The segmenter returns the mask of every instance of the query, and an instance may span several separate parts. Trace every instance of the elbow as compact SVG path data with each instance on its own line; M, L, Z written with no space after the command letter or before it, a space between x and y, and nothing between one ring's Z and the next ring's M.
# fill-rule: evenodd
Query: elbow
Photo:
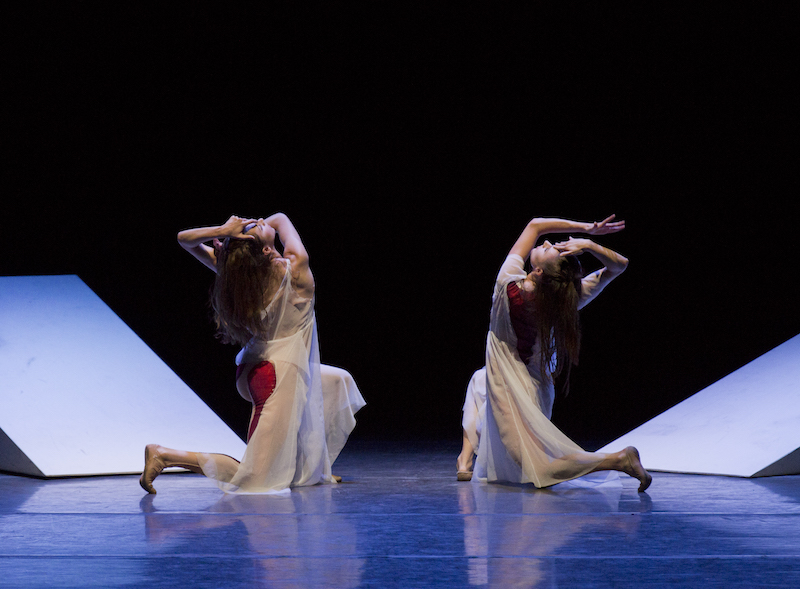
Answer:
M546 220L545 219L540 217L535 217L537 218L532 218L528 223L528 227L535 228L537 228L544 224Z
M285 225L290 222L288 217L285 213L281 212L277 212L266 219L266 223L270 226L277 231L280 231L280 227Z
M623 273L627 268L629 260L621 255L620 259L612 266L608 268L609 271L612 276L617 276Z
M189 236L188 231L181 231L176 236L178 244L184 249L188 251L195 245L191 240Z

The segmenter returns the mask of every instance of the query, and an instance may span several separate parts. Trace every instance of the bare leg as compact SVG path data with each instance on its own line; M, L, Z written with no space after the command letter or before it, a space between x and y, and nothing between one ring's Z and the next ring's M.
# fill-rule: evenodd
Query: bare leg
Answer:
M182 467L196 473L202 473L197 457L196 452L190 452L175 450L152 444L148 444L145 449L145 466L140 480L140 484L144 490L151 494L157 494L152 484L155 478L161 473L164 468L175 466Z
M622 472L639 480L640 484L638 491L643 492L648 488L652 481L652 477L642 466L637 448L630 446L619 452L607 454L603 460L588 472L611 470ZM551 467L553 474L566 480L573 477L581 470L581 466L589 465L596 454L589 453L567 455L553 461Z
M474 449L468 438L466 431L462 430L462 449L457 459L457 480L462 481L467 481L471 480L473 467Z

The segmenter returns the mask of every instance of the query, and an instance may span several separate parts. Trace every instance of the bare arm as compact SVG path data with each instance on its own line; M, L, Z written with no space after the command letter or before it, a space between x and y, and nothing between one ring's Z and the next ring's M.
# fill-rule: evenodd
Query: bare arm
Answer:
M628 263L628 259L624 256L589 239L585 238L579 239L571 238L567 241L558 243L553 246L561 252L561 256L579 255L585 252L590 253L602 263L606 269L603 275L604 280L606 277L610 280L619 275L627 268Z
M277 232L284 249L284 256L292 258L295 263L308 263L308 254L298 232L289 218L283 213L276 213L265 219L265 222L273 228Z
M236 237L244 239L253 239L253 237L243 234L244 227L249 223L254 222L254 219L244 219L232 215L223 225L189 229L179 232L177 238L180 245L208 268L216 272L216 256L212 247L205 244L214 239L222 239L228 237Z
M277 213L265 219L266 223L275 229L284 249L283 256L291 260L297 287L301 289L309 289L313 292L314 282L310 267L308 254L298 232L289 218L283 213Z
M583 233L598 235L620 231L624 229L625 221L614 222L615 214L599 222L581 222L555 218L535 218L529 221L519 238L511 249L509 254L517 254L525 260L541 235L556 233Z

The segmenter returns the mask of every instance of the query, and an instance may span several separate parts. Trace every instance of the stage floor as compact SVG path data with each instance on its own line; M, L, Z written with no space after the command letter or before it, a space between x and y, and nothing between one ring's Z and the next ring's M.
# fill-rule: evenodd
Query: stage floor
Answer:
M201 475L169 474L156 479L157 496L144 495L134 475L47 480L0 475L0 587L427 587L703 587L800 587L800 476L754 479L654 473L654 483L645 495L636 492L638 482L624 475L616 482L593 488L536 488L456 482L455 473L456 443L353 442L344 450L333 471L345 478L342 484L297 489L285 496L227 496Z

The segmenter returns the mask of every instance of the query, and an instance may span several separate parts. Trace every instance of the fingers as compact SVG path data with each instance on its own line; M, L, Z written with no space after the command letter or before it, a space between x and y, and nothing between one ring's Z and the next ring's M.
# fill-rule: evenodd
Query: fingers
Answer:
M231 226L239 226L243 227L251 223L255 223L258 219L248 218L244 218L233 215L227 220L225 224Z
M608 233L613 233L621 231L625 228L625 221L620 221L618 222L610 223L604 227Z
M581 249L574 250L572 249L567 249L563 250L560 250L559 258L560 257L567 257L580 255L584 251Z
M556 250L560 252L559 255L561 257L565 257L579 255L584 250L576 244L573 237L570 237L568 241L559 242L553 245Z
M599 222L595 222L590 234L600 235L615 233L621 231L625 228L625 221L613 221L617 217L613 214Z
M228 219L223 227L227 236L232 238L252 240L257 238L253 235L250 235L246 233L248 225L255 224L258 219L250 218L244 218L233 215Z

